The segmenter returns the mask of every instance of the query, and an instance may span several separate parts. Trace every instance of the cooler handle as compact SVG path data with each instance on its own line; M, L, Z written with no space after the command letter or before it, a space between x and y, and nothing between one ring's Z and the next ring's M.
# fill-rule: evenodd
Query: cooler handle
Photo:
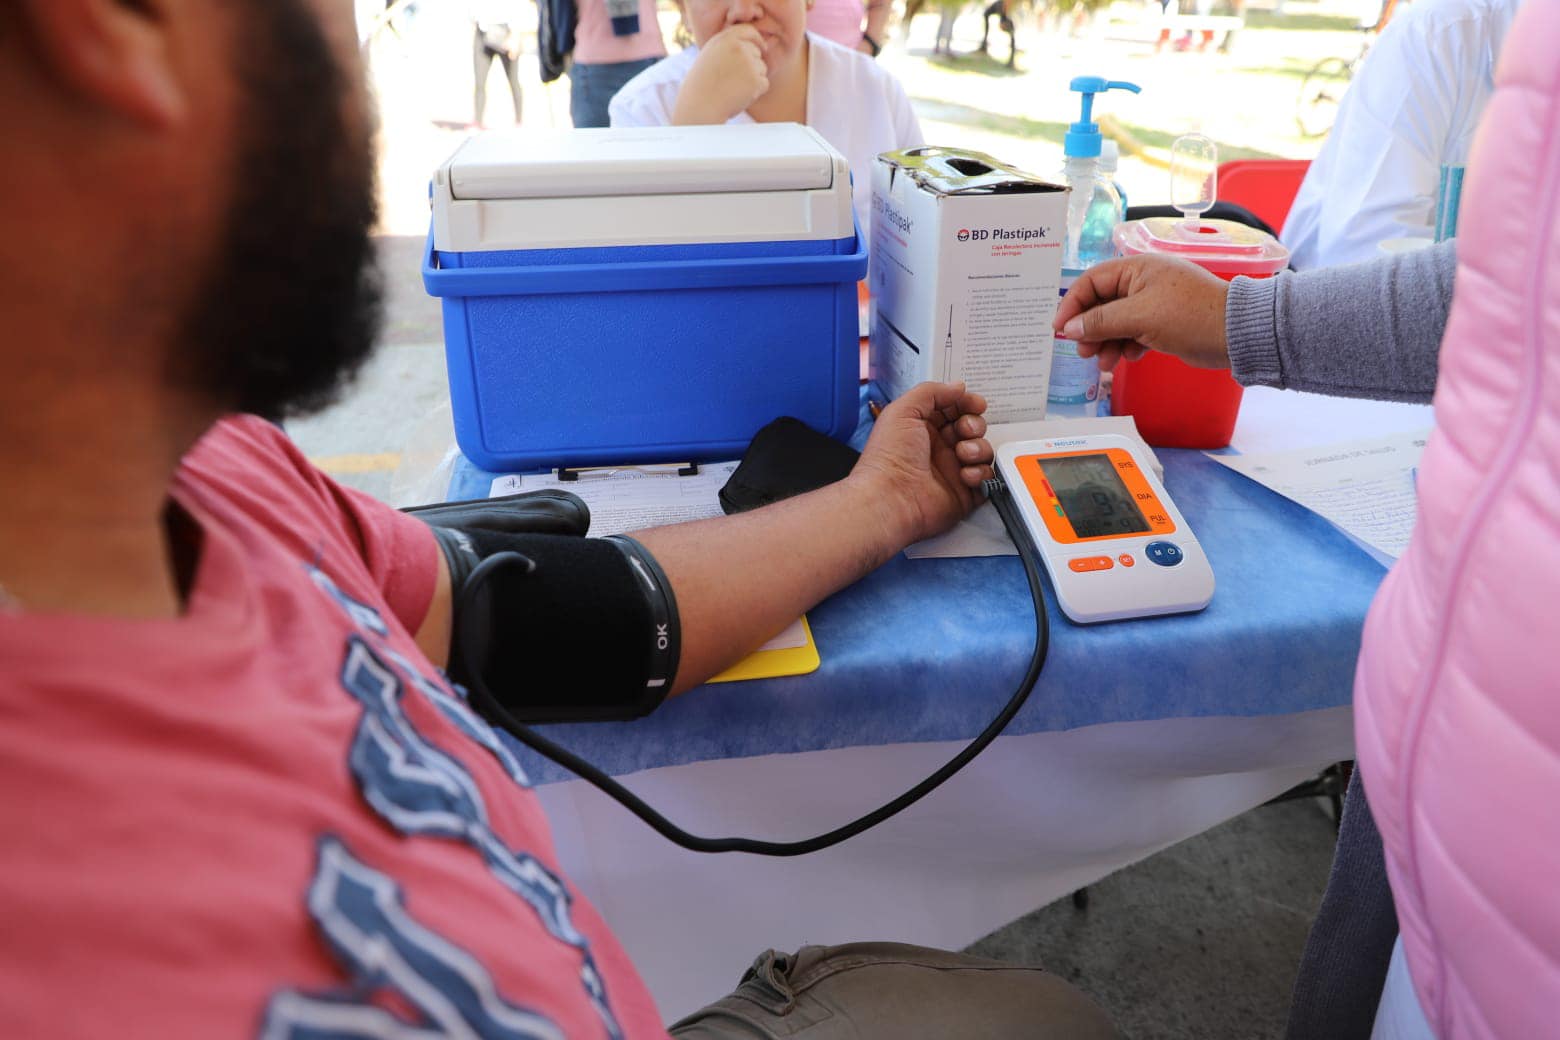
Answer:
M857 282L866 274L867 252L857 223L855 227L855 252L846 255L655 261L639 263L586 264L540 267L493 267L453 269L440 268L431 230L426 243L422 271L425 288L431 296L502 296L575 293Z

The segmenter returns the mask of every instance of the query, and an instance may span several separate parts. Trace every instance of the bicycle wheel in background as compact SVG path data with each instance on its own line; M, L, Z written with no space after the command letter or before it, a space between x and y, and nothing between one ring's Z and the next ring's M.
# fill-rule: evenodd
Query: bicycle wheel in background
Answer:
M1351 79L1353 70L1350 62L1338 57L1329 57L1321 60L1307 73L1302 83L1297 103L1296 119L1301 135L1310 138L1322 136L1330 130L1336 117L1338 107Z

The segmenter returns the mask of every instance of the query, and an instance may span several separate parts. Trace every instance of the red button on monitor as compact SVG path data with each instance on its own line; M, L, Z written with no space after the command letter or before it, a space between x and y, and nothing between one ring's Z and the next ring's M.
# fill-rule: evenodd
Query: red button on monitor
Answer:
M1135 559L1129 554L1124 553L1119 555L1118 559L1123 567L1132 567L1135 563Z
M1090 572L1107 570L1113 568L1114 564L1110 557L1105 556L1075 558L1069 561L1069 568L1076 572Z

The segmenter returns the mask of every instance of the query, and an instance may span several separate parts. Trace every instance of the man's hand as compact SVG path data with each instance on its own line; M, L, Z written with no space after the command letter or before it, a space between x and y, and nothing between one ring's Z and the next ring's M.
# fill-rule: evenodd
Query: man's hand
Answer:
M880 414L862 455L848 480L874 489L873 496L894 519L893 552L907 544L941 533L969 514L978 500L977 488L992 475L993 448L984 438L987 426L982 414L988 405L980 395L967 391L964 384L922 383L891 404Z
M739 659L824 598L864 576L916 540L938 534L966 515L976 502L979 483L991 475L992 448L985 440L984 399L961 386L927 383L914 388L882 412L863 453L849 477L809 492L744 513L637 532L634 537L652 553L672 584L682 627L682 650L673 692L685 691ZM756 580L733 580L733 575L757 575Z
M721 125L743 111L769 91L769 82L762 34L752 24L738 24L723 30L712 37L702 46L680 89L671 119L674 125Z
M1099 369L1109 372L1120 358L1136 361L1148 349L1166 352L1197 368L1229 368L1225 323L1226 281L1190 262L1168 256L1144 255L1108 261L1090 268L1080 275L1060 304L1053 324L1057 333L1077 342L1080 357L1099 356Z

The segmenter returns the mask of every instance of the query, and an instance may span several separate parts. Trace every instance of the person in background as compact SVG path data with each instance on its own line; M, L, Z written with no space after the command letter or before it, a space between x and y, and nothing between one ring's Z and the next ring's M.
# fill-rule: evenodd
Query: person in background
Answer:
M561 870L545 814L518 761L444 670L506 660L526 679L499 692L513 712L548 704L576 718L640 714L740 658L815 602L969 513L992 466L980 398L958 386L924 383L883 410L853 471L838 483L754 511L615 540L438 527L330 482L271 421L321 408L369 354L380 322L373 120L350 5L339 0L96 2L89 0L10 0L0 6L0 192L29 203L0 208L0 238L28 245L36 259L0 282L0 661L0 922L0 1038L138 1038L662 1040L669 1036L647 987L600 915ZM1113 1033L1103 1013L1065 981L1038 970L890 943L765 954L737 996L673 1029L690 1040L786 1036L820 1040L1043 1036L1104 1040ZM458 594L473 559L522 549L527 573L483 603ZM452 653L452 634L468 623L496 625L491 655Z
M384 10L387 17L386 27L399 39L404 38L403 29L409 27L417 12L416 1L412 0L405 2L401 0L384 0Z
M815 0L806 17L806 31L849 48L855 49L874 57L878 56L887 40L892 10L890 0L857 0Z
M578 0L573 61L569 69L571 89L571 117L575 127L605 127L610 124L609 104L614 95L632 78L652 66L667 54L656 13L656 0Z
M515 125L520 124L522 116L522 94L518 76L518 60L521 42L517 27L519 13L517 7L518 0L467 0L468 15L473 24L474 126L486 126L485 114L487 98L487 84L493 62L499 61L512 97Z
M1307 173L1280 235L1296 270L1334 266L1374 258L1382 241L1398 238L1432 238L1442 164L1466 164L1473 135L1493 88L1496 58L1521 0L1415 0L1387 24L1342 99L1333 128Z
M860 51L848 49L805 30L809 0L687 0L688 19L696 44L634 77L615 97L610 107L612 126L688 125L754 122L798 122L813 127L846 158L853 176L853 199L857 221L864 230L869 226L872 164L878 153L923 145L925 138L900 81Z
M1009 0L994 0L982 11L982 34L981 41L977 49L978 53L989 54L989 38L992 18L997 18L998 28L1009 36L1009 45L1007 65L1010 69L1016 67L1016 26L1009 12Z

